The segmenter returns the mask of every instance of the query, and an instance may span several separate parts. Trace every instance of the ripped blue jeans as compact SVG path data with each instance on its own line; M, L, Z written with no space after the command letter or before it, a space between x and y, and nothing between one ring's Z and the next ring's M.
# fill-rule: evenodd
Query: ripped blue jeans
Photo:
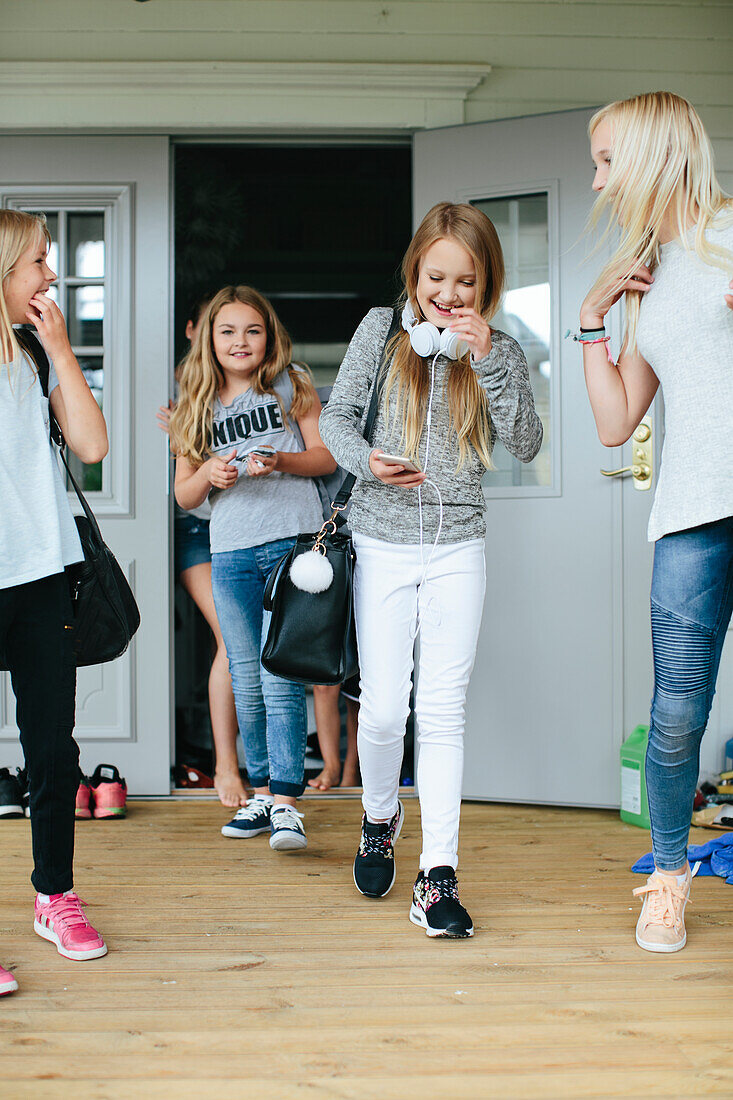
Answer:
M709 524L667 535L656 542L651 593L651 618L654 667L654 690L646 764L646 777L654 858L658 870L673 871L685 864L692 808L699 770L700 746L712 704L722 649L733 606L733 516Z

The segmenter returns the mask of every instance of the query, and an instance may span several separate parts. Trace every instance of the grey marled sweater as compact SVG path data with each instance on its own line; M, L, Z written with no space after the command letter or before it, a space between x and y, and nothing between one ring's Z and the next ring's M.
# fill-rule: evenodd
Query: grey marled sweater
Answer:
M390 453L400 453L400 427L387 427L382 403L378 412L371 445L363 438L362 429L384 342L392 321L391 308L373 308L362 321L351 340L330 397L319 419L322 439L340 465L357 476L348 523L354 531L388 542L411 544L419 543L418 490L386 485L374 476L367 461L375 447ZM458 473L459 450L455 433L450 431L445 381L449 362L441 355L436 364L429 461L424 468L426 430L424 426L419 451L420 467L441 491L444 513L441 543L453 543L483 537L485 503L480 481L485 468L474 451ZM488 356L472 365L477 377L488 398L493 437L498 437L513 456L528 463L541 448L543 428L535 409L525 356L518 343L505 333L492 328L492 347ZM438 496L427 483L422 488L424 533L426 540L436 537L439 513Z

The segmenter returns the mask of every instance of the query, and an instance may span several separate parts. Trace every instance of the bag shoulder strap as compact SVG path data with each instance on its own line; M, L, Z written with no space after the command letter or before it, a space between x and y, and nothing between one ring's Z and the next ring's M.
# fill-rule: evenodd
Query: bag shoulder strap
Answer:
M50 366L48 357L40 341L33 331L27 327L15 330L15 335L17 342L21 348L31 359L36 368L43 395L47 398L49 397L49 384ZM61 450L65 445L63 434L49 403L49 414L50 438Z
M104 542L96 519L71 471L65 455L66 442L59 424L49 404L49 412L50 440L58 446L61 459L65 467L68 478L75 492L81 507L99 543ZM48 391L50 368L48 357L42 345L34 333L27 328L15 329L15 336L19 345L30 357L36 367L43 394L48 399Z
M386 378L386 369L387 348L390 342L400 329L401 325L401 312L394 308L392 321L383 345L379 363L372 387L369 407L363 431L363 436L367 442L371 442L380 401ZM356 475L348 474L342 483L340 488L332 503L332 508L340 513L348 502L353 490L356 480ZM340 514L333 518L340 527L345 521Z

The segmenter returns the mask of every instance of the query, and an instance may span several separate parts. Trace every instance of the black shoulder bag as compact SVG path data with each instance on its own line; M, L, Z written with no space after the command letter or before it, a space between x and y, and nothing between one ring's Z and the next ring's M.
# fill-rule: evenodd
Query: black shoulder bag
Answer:
M78 667L111 661L124 653L140 624L140 613L130 586L113 554L104 542L96 519L70 470L64 451L65 440L49 404L50 437L59 449L66 471L84 514L74 516L85 560L68 566L66 572L69 582L73 613L75 662ZM35 363L44 396L48 397L49 362L43 347L35 336L25 328L14 332L19 345Z
M261 659L263 666L272 673L283 678L310 684L340 684L359 670L353 607L353 580L355 556L351 535L338 530L344 523L342 514L348 503L356 480L355 474L348 474L331 504L333 512L316 534L300 534L293 548L284 555L271 572L264 592L263 607L272 614ZM326 557L333 569L333 580L323 592L311 593L295 586L289 574L295 558L308 553L317 553ZM386 346L400 328L400 315L396 310L387 335L372 388L370 404L363 431L365 440L371 441L384 382Z

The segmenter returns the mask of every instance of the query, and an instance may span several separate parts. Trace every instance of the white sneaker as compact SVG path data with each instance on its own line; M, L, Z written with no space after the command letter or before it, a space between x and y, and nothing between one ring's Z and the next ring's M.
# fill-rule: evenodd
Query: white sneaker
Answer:
M269 843L272 850L283 851L300 850L306 848L307 840L304 828L301 822L304 816L291 806L278 804L272 807L270 818L270 824L271 834Z

